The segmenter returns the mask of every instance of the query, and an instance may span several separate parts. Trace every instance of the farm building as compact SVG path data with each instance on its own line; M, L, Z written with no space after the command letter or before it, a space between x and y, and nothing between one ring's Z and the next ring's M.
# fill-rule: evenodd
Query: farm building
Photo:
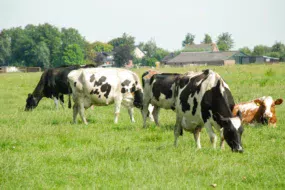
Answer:
M210 43L212 44L197 44L187 45L185 46L183 51L188 52L218 52L219 50L218 46L214 43Z
M134 55L135 57L140 59L144 57L146 53L139 48L140 47L135 47L134 51Z
M257 63L277 63L279 62L279 58L270 57L266 56L246 56L248 57L243 57L241 63L242 64Z
M166 65L173 66L177 66L196 65L229 65L240 64L242 60L243 57L247 57L247 55L241 52L237 51L228 51L226 52L183 52L181 53L177 56L172 59L171 59L166 62Z

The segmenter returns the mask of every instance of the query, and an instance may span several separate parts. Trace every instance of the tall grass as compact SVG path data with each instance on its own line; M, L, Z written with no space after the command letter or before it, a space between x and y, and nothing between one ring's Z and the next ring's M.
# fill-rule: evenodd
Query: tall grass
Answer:
M217 189L285 189L285 118L285 108L284 104L277 106L278 128L270 128L261 125L245 126L243 141L245 152L241 154L232 153L228 147L223 151L219 149L213 150L205 130L202 131L201 138L202 150L196 150L193 135L186 132L179 140L177 149L173 147L173 128L175 121L175 114L171 111L162 110L160 116L161 127L156 127L149 121L147 130L142 128L142 119L138 109L135 113L136 123L131 123L127 114L127 110L123 108L117 125L113 124L113 105L106 107L97 107L93 110L85 111L90 125L86 126L80 121L77 125L71 124L72 118L72 110L66 108L55 111L53 101L49 99L43 99L35 110L31 112L24 112L25 99L28 93L33 91L40 77L40 73L25 73L21 74L0 74L0 189L56 189L60 188L127 189L201 189L212 188L211 184L217 184ZM285 90L285 64L275 64L273 65L255 65L220 67L208 67L218 72L223 77L230 87L236 102L246 101L265 95L270 95L274 98L284 98ZM162 72L177 72L182 73L188 70L201 70L207 67L189 67L185 68L161 68ZM141 75L146 69L133 70Z

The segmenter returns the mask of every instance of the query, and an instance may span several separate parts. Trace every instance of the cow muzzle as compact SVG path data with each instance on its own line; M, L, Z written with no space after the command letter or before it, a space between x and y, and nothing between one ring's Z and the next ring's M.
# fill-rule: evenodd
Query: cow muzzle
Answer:
M243 153L245 151L243 149L239 144L238 148L235 148L231 150L234 152Z

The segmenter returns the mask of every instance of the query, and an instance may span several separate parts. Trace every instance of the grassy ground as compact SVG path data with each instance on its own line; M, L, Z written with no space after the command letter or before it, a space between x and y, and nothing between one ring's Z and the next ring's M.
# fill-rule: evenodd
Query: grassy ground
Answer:
M40 73L25 73L21 74L0 74L0 189L51 189L66 188L133 189L204 189L213 188L210 184L217 184L217 189L285 189L285 105L277 106L278 128L270 128L261 125L245 126L243 141L245 150L243 154L232 153L227 145L225 151L213 150L205 130L202 131L201 139L202 149L196 150L193 135L186 133L181 137L177 148L173 148L173 128L175 121L175 112L162 110L160 117L161 127L157 128L150 121L147 129L142 129L142 119L138 110L135 111L136 123L131 123L126 109L122 109L118 125L113 124L113 114L114 106L104 107L97 107L93 110L87 110L86 114L89 122L88 126L83 125L81 121L76 125L71 124L72 118L72 109L63 109L55 110L53 101L49 99L42 100L37 108L32 112L24 112L25 101L28 93L33 91L40 77ZM265 95L270 95L276 98L284 98L285 92L285 64L278 64L274 65L257 65L222 67L211 67L223 77L230 87L236 102L249 100ZM188 70L201 70L205 67L190 67L186 68L165 68L160 70L170 72L184 72ZM134 71L141 75L146 69L141 69Z

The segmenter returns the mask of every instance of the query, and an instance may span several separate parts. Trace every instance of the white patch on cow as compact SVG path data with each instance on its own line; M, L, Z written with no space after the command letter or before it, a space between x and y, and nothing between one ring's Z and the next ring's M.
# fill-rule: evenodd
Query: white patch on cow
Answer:
M259 109L257 108L260 107L253 102L250 102L248 103L237 105L239 110L243 113L244 112L251 110Z
M273 105L274 101L272 97L270 96L266 97L261 97L265 99L263 100L265 108L264 116L271 118L273 115L273 113L271 111L271 106Z
M241 121L239 117L233 117L235 118L230 118L231 121L233 125L236 129L237 131L241 125Z

